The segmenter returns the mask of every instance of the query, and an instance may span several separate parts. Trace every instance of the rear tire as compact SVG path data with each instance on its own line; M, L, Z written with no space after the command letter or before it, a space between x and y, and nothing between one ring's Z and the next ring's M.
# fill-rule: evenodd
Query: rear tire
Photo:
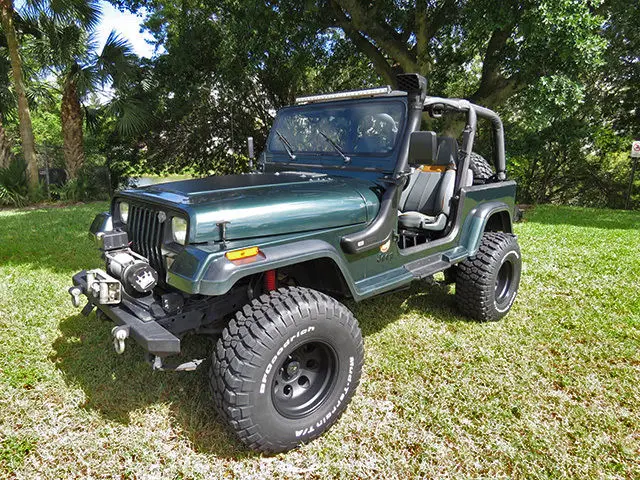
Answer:
M217 343L210 371L210 381L216 406L221 415L244 444L253 449L268 452L283 452L314 439L330 428L347 406L359 383L363 361L363 342L357 321L346 307L334 299L316 291L297 286L273 291L246 305L226 327Z
M456 291L455 296L458 307L465 315L480 321L497 321L508 313L516 297L521 275L521 256L516 236L512 234L497 232L486 232L483 236L477 253L457 265L456 280Z

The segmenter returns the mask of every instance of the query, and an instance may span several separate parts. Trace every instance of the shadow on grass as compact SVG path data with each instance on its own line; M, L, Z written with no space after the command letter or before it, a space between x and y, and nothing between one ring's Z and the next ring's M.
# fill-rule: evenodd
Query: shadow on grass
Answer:
M110 331L113 325L99 320L93 314L88 317L75 315L62 320L59 326L61 334L53 344L54 353L50 358L63 374L67 383L82 389L86 398L83 408L97 412L105 419L127 425L138 415L145 415L144 408L165 404L169 407L172 418L194 446L194 450L225 458L247 458L258 454L245 449L216 415L209 393L206 361L195 373L153 372L144 359L142 350L131 341L123 355L116 355L112 348ZM434 321L451 322L466 322L455 314L452 295L448 294L448 287L416 281L410 289L376 298L364 303L349 305L359 320L364 336L373 335L405 314L415 310L427 313ZM203 358L208 356L212 348L211 339L188 337L183 341L184 358Z
M198 452L210 453L222 458L245 458L255 454L243 447L235 437L216 416L209 394L206 372L208 365L193 372L154 372L144 359L143 350L131 342L123 355L117 355L112 348L110 329L114 326L109 322L98 320L93 313L88 318L78 314L62 320L59 326L61 334L53 345L54 353L51 358L69 385L81 388L85 394L85 403L81 406L90 411L98 412L104 419L126 425L133 421L140 422L140 416L153 415L152 411L145 408L167 406L172 419ZM211 349L211 341L203 338L187 337L183 342L185 354L193 358L207 357Z
M449 286L425 281L416 281L406 290L391 292L359 303L349 302L348 306L357 318L364 336L375 334L397 320L403 315L416 312L426 315L433 321L445 323L469 322L466 318L460 316L455 307L454 296L449 293Z
M612 229L626 230L629 229L640 229L640 212L634 211L589 208L548 205L540 205L525 213L525 223L536 223L548 225L566 225L589 228Z

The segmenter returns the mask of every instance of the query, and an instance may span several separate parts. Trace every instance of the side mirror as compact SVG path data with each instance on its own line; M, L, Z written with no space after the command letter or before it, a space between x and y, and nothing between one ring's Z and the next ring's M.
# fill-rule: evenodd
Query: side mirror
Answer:
M250 170L254 170L253 169L254 151L254 141L253 137L248 137L247 140L248 154L249 162L249 166Z
M411 133L409 144L408 162L410 166L415 166L427 164L431 164L437 157L437 136L435 132L431 131L416 131Z

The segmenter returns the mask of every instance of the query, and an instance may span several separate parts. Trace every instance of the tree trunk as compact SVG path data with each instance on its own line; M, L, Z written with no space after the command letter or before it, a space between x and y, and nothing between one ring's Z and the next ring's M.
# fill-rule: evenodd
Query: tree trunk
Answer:
M29 188L33 190L38 186L38 168L33 131L23 75L17 35L13 21L13 17L14 9L12 0L0 0L0 19L6 38L9 52L15 91L18 101L19 127L22 144L22 150L27 166L27 176L29 184Z
M61 119L63 138L63 146L66 168L69 180L76 179L85 159L83 137L83 114L78 95L75 81L71 79L66 79L65 81L61 106Z
M0 117L0 168L6 168L10 163L12 158L11 149L11 142L7 135L2 123L2 119Z

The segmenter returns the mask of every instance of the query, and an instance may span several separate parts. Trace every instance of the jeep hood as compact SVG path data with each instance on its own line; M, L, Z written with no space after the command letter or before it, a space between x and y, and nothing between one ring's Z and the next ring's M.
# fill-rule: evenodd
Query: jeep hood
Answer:
M353 178L328 176L324 174L288 172L219 176L160 184L123 192L120 196L141 202L164 206L171 210L180 209L189 216L189 244L221 240L219 223L226 222L226 240L254 238L369 223L375 216L380 205L375 191L380 189L374 183Z

